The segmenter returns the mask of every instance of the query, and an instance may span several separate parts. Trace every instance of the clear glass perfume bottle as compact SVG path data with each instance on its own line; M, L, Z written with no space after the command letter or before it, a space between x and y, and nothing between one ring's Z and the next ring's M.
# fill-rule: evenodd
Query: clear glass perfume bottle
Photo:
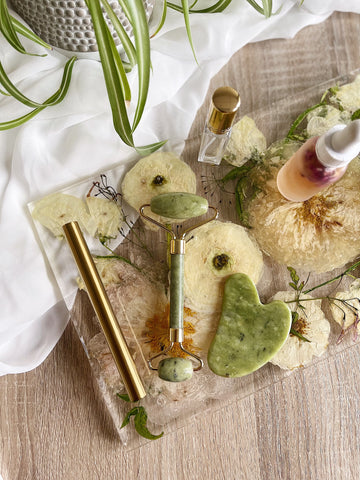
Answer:
M237 111L240 105L240 97L237 91L230 87L225 86L216 89L212 97L212 100L204 130L202 137L201 144L198 157L198 161L215 165L219 165L231 134L231 128Z
M327 132L319 137L313 137L307 140L300 148L284 165L280 170L277 177L277 184L279 192L287 199L291 201L300 202L307 200L319 192L340 179L344 174L350 161L358 155L360 150L360 120L356 120L347 125L336 125Z

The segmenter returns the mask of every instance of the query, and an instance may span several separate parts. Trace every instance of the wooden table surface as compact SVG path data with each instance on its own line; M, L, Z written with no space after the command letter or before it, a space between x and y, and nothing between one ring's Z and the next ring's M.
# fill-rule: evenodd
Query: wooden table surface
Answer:
M98 392L94 391L90 366L71 322L55 349L41 366L30 373L0 377L0 473L5 480L112 479L170 480L193 479L270 480L274 479L343 480L360 478L360 412L359 403L360 363L360 344L306 369L298 370L285 379L211 414L195 420L187 426L134 451L124 452ZM265 41L248 45L239 51L211 82L208 95L193 124L191 135L199 134L203 126L211 91L220 84L229 84L242 91L242 111L247 112L265 107L272 103L360 67L360 15L336 13L320 25L305 27L294 39Z

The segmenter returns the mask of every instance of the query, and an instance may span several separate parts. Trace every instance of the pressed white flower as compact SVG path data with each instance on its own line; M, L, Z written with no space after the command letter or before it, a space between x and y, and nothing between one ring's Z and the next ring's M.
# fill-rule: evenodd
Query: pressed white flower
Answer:
M256 284L259 280L263 269L263 262L262 255L258 247L248 234L245 228L230 222L213 221L195 229L191 234L190 238L186 245L184 277L184 291L186 304L198 312L208 311L206 312L220 311L221 307L223 289L225 278L234 273L246 273Z
M266 147L266 139L262 132L257 127L254 120L248 116L244 116L241 120L234 124L226 150L223 158L229 163L235 166L242 166L251 156L255 151L262 153Z
M360 197L359 193L360 177L360 162L359 158L354 159L350 164L344 176L337 182L305 202L290 202L284 199L279 192L276 185L276 176L280 168L291 155L290 145L285 147L287 154L286 158L280 144L273 147L270 151L274 156L265 159L262 168L254 170L255 180L260 191L248 205L249 223L253 227L252 232L261 249L279 263L317 272L325 272L344 265L355 258L360 252Z
M306 130L309 137L321 135L326 132L331 128L336 125L341 124L348 124L351 120L351 116L350 112L346 111L342 111L330 105L323 105L310 112L307 116L307 125Z
M289 306L292 311L296 312L299 316L297 322L292 326L295 330L309 341L305 341L297 336L290 333L288 338L280 351L269 361L283 369L291 370L297 368L307 365L312 361L314 356L319 357L325 352L328 346L330 331L330 325L321 308L321 300L308 300L314 297L304 294L299 298L308 299L301 303L305 309L297 308L295 303L290 303ZM291 301L295 299L295 292L287 291L283 291L277 293L271 300Z
M57 237L64 237L62 226L70 221L77 221L82 229L87 232L93 237L106 238L116 237L121 226L123 219L122 211L116 203L108 199L91 196L86 197L86 202L75 196L62 193L54 193L43 198L36 203L32 215L34 219L38 221L52 232Z
M91 218L83 201L77 197L61 193L55 193L44 197L35 204L35 207L32 213L32 217L51 231L54 236L64 238L64 233L62 227L65 224L72 221L77 221L81 227L86 229L88 231L93 231L93 228L90 228Z
M356 326L358 332L360 333L359 317L360 309L360 279L356 279L349 287L348 291L337 292L334 297L340 300L331 300L331 312L335 321L342 327L342 335L346 333L352 326Z
M88 196L86 199L86 204L96 229L96 233L99 238L109 238L116 237L123 222L123 215L121 210L117 204L113 201L95 196Z
M335 95L330 99L336 103L340 103L341 107L348 111L352 113L360 108L360 75L358 75L353 82L341 86L335 94Z
M196 193L196 176L190 167L176 155L170 152L157 152L139 160L132 169L129 170L125 176L121 186L124 197L127 203L137 210L144 204L149 204L153 197L162 193L175 192L179 192ZM151 213L151 217L162 223L169 223L169 219L164 218L149 211L145 213ZM147 221L146 226L152 229L157 228ZM176 221L172 218L171 222Z

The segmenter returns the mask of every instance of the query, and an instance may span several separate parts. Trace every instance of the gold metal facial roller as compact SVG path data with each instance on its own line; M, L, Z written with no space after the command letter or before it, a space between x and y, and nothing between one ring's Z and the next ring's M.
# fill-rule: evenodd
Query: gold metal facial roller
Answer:
M148 360L148 365L153 370L157 370L160 378L167 381L178 382L186 380L192 376L192 372L200 370L203 366L203 362L200 357L188 351L183 347L184 335L183 319L184 303L184 271L185 237L192 230L217 218L219 213L216 208L208 205L207 200L199 196L188 193L177 192L160 194L152 199L150 204L143 205L139 210L142 217L163 229L171 235L170 252L171 256L170 277L170 297L169 346L163 351ZM210 208L214 212L211 217L187 229L178 237L171 229L144 213L145 208L150 208L151 212L172 219L189 219L204 215ZM177 357L168 357L159 362L156 368L153 364L154 360L170 352L175 343L179 344L180 349L197 362L197 366L193 369L193 363L190 359Z

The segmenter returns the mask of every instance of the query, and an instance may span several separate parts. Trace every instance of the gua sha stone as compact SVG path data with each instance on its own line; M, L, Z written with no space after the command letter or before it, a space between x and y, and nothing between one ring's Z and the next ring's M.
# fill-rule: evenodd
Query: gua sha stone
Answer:
M230 276L226 281L221 316L217 331L208 352L208 366L217 375L227 377L240 377L248 374L258 369L270 360L282 346L288 337L291 325L291 311L283 301L274 301L265 305L260 302L256 287L252 281L247 275L239 273Z

